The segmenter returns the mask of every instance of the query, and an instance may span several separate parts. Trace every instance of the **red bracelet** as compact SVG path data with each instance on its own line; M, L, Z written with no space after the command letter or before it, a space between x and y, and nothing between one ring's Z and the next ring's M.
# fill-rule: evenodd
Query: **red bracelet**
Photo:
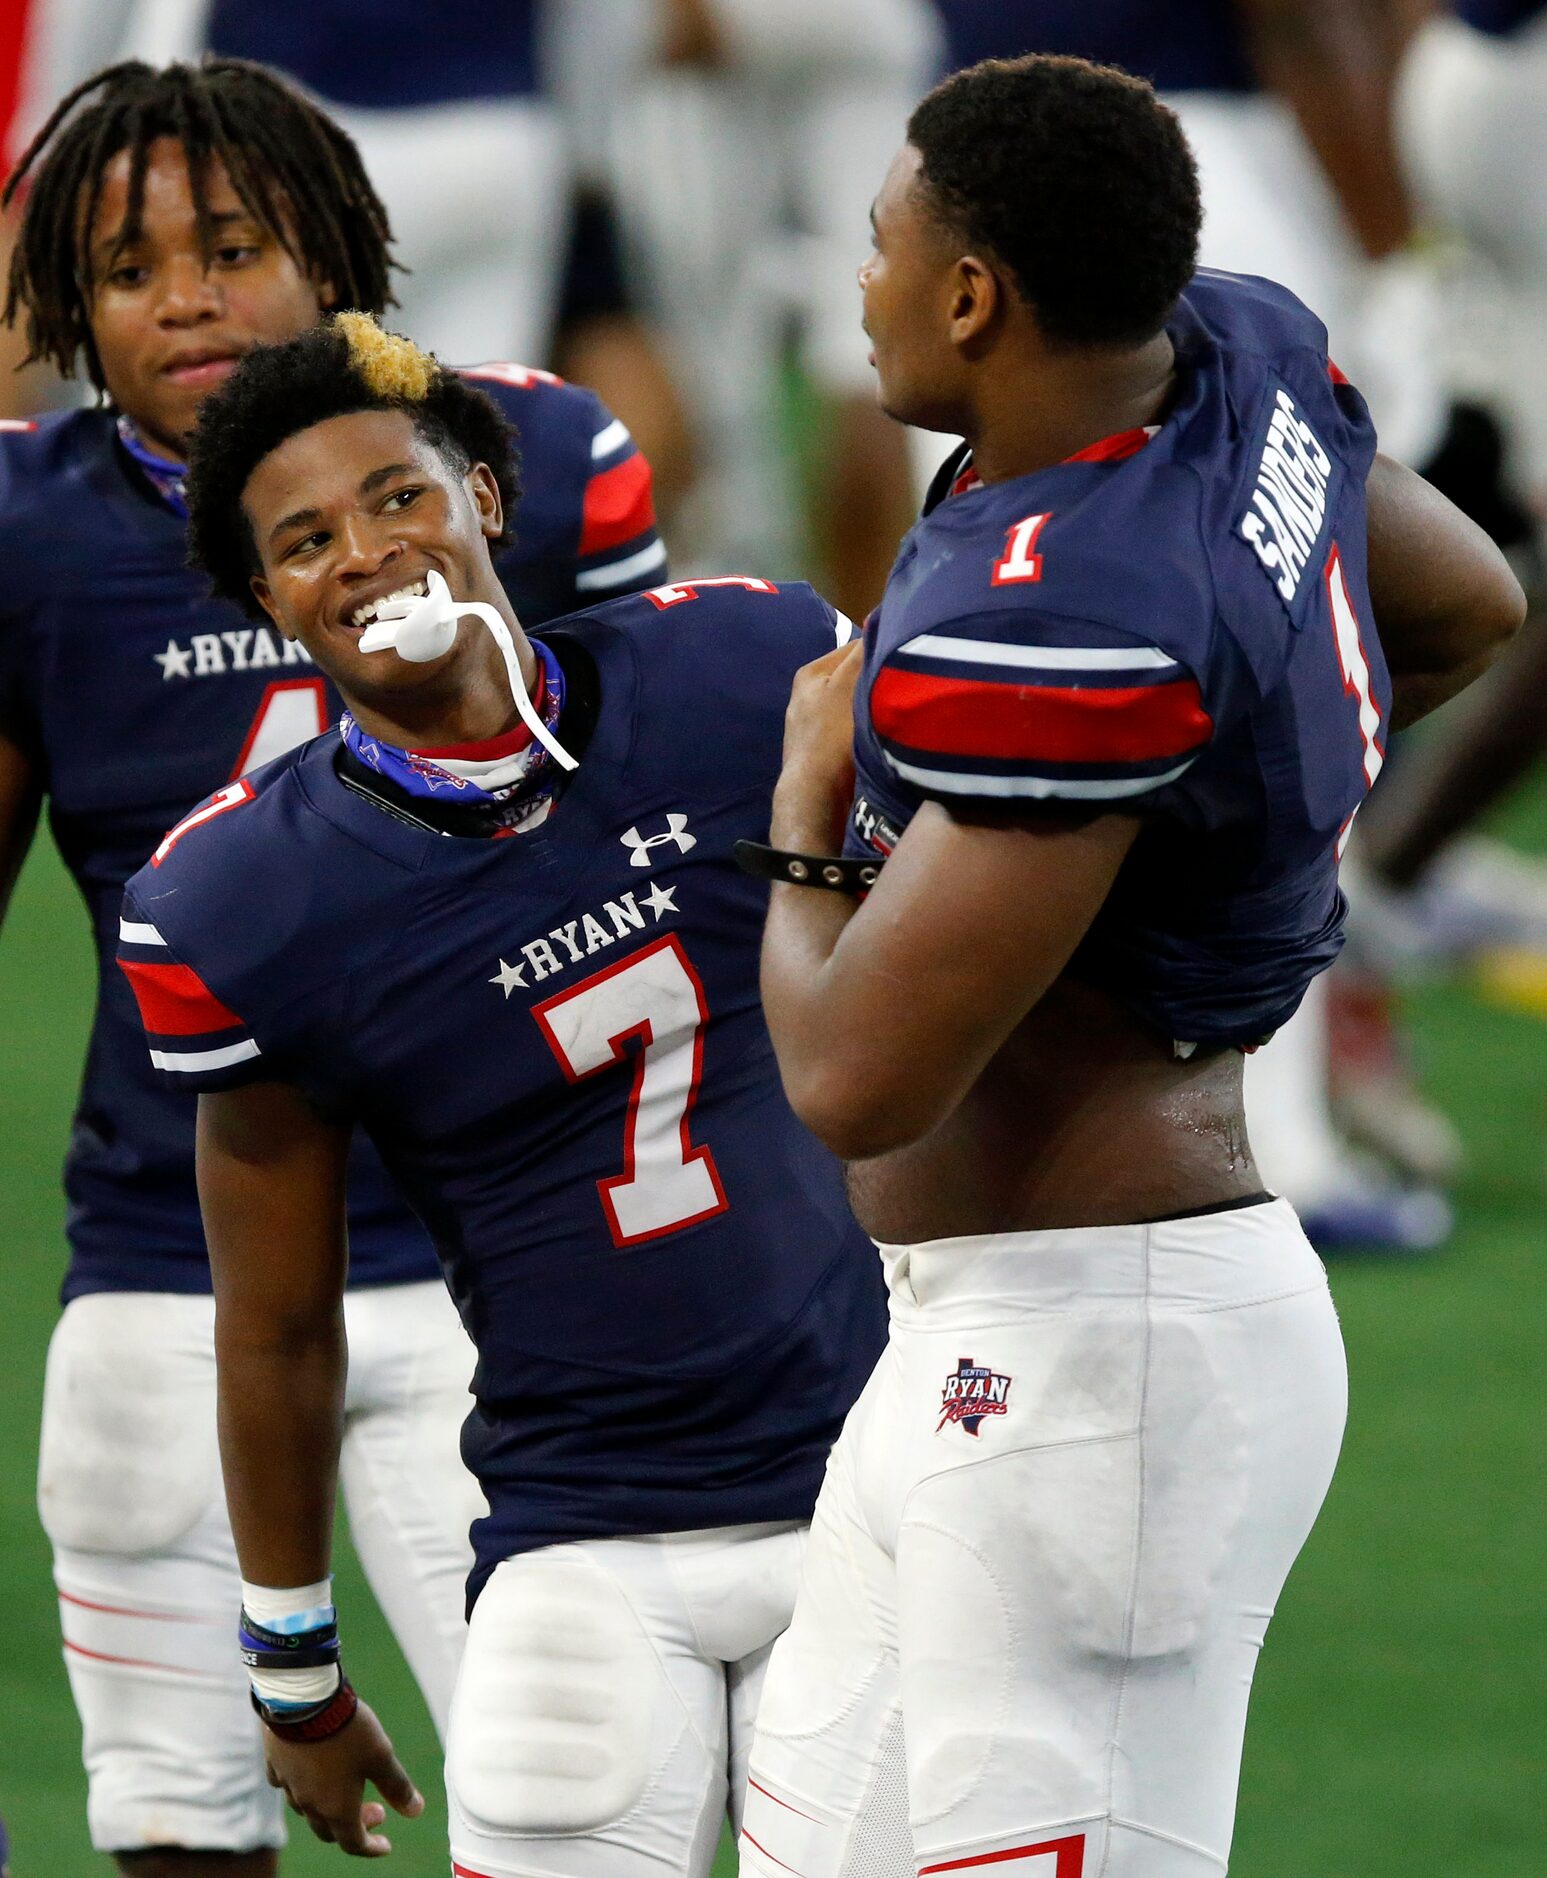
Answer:
M299 1742L319 1742L328 1739L342 1731L353 1718L359 1705L359 1698L346 1678L341 1676L340 1685L331 1698L318 1710L301 1720L285 1720L276 1717L254 1692L252 1696L253 1706L267 1727L280 1739Z

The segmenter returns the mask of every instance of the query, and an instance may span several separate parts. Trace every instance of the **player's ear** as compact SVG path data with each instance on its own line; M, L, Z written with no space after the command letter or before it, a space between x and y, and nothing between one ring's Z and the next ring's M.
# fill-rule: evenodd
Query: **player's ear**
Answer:
M951 341L959 347L970 347L986 335L997 320L1003 306L1003 287L994 269L979 257L969 253L961 256L955 264L950 285L948 310Z
M269 586L263 575L255 573L249 576L249 584L252 592L281 636L291 640L295 635L287 631L279 616L272 598Z
M498 483L492 471L484 463L475 463L464 477L464 484L479 520L481 531L486 538L493 540L499 537L504 528L503 505Z

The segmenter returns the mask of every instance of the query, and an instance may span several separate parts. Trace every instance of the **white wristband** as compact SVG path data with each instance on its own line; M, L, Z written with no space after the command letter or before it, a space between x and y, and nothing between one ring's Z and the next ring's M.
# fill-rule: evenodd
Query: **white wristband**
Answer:
M332 1600L332 1577L307 1586L279 1589L242 1582L242 1603L245 1614L263 1628L287 1636L333 1624L336 1616ZM310 1707L328 1700L340 1685L341 1671L337 1662L310 1667L249 1669L251 1687L261 1702L274 1707Z

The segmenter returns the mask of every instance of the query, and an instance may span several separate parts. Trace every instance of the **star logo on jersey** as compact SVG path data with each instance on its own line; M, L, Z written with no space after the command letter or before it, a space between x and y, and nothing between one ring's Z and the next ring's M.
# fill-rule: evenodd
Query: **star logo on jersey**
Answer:
M653 881L650 893L641 897L639 904L650 909L657 925L666 912L676 913L680 910L676 907L675 895L677 889L668 887L658 881Z
M676 894L682 890L654 880L648 894L627 889L592 912L586 912L515 948L519 962L498 958L498 971L486 981L499 987L507 1001L515 989L527 990L551 977L660 924L667 915L680 915Z
M169 639L166 651L152 655L161 667L164 680L188 677L193 655L191 650L179 646L175 639Z
M666 843L674 843L680 853L685 853L697 845L697 838L687 832L687 816L674 811L666 816L667 827L665 832L645 837L636 825L629 828L619 838L621 843L630 850L630 864L634 867L647 867L651 865L651 850Z
M519 987L526 990L525 969L524 965L513 965L500 958L498 962L498 973L487 981L500 986L507 1001L513 989Z
M978 1437L983 1418L1008 1414L1008 1399L1012 1378L975 1363L970 1357L959 1359L956 1370L945 1379L937 1434L949 1424L959 1424L971 1437Z

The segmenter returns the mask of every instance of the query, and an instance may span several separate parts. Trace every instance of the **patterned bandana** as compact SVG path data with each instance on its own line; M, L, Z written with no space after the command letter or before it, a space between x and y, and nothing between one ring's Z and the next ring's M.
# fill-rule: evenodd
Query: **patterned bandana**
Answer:
M128 416L120 415L117 420L117 434L124 449L149 479L168 506L185 521L189 513L185 498L186 465L171 463L153 454L142 440Z
M546 749L535 741L523 725L499 739L427 752L408 751L367 735L346 710L339 723L343 741L357 759L411 797L444 801L487 811L496 837L529 831L545 820L553 805L558 769ZM546 644L533 638L530 642L540 662L539 685L533 701L545 727L554 731L563 708L564 676L557 658Z

